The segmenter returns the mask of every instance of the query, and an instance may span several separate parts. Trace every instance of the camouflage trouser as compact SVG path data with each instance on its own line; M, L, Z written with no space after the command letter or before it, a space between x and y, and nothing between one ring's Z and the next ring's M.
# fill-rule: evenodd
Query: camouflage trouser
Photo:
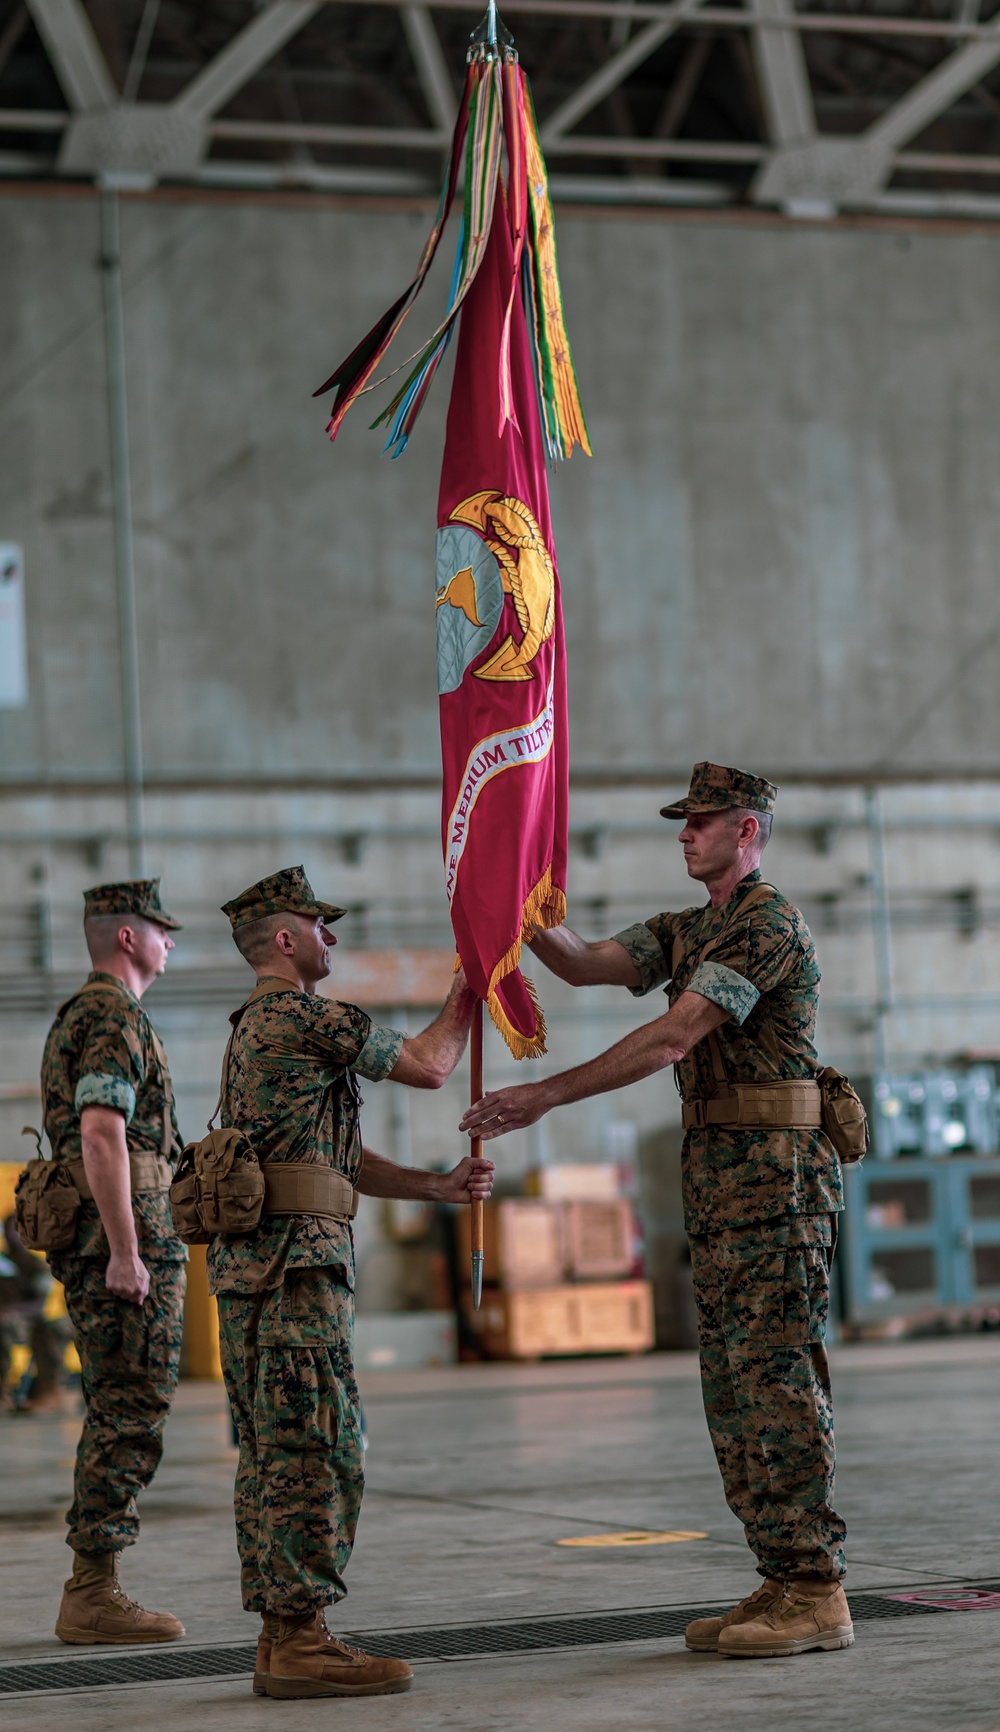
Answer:
M303 1613L329 1606L346 1595L342 1574L352 1551L364 1484L358 1396L353 1367L353 1296L329 1268L288 1269L279 1288L247 1297L219 1294L221 1363L239 1439L235 1510L244 1609L249 1611Z
M741 1520L761 1574L776 1580L812 1575L839 1579L845 1572L845 1525L832 1506L835 1459L830 1383L824 1339L828 1311L831 1217L824 1215L787 1219L690 1238L698 1314L702 1387L707 1420L730 1508Z
M186 1264L149 1261L150 1290L141 1308L114 1296L105 1287L106 1260L63 1255L50 1259L55 1276L64 1283L66 1303L81 1364L86 1413L76 1456L73 1502L67 1517L69 1545L79 1552L117 1551L135 1542L140 1528L135 1496L151 1482L161 1457L163 1430L178 1379Z

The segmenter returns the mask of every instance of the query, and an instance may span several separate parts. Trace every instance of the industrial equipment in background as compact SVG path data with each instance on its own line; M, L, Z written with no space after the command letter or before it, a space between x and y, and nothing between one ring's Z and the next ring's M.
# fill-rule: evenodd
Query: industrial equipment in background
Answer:
M486 1359L536 1360L542 1357L646 1352L654 1346L653 1288L643 1275L641 1244L631 1199L622 1195L617 1166L588 1164L544 1167L526 1175L527 1196L497 1201L486 1214L482 1305L477 1311L467 1285L460 1296L465 1339ZM458 1216L458 1271L468 1268L469 1224L466 1210Z
M877 1074L859 1084L869 1115L873 1149L863 1164L845 1173L847 1199L840 1264L842 1333L850 1339L980 1328L1000 1328L1000 1164L997 1065L984 1060L918 1072Z

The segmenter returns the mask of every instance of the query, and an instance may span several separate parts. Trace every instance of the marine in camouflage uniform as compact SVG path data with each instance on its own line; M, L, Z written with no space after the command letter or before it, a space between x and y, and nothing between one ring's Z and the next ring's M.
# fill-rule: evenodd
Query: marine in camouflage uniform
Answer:
M730 1506L743 1522L761 1574L775 1581L808 1574L839 1579L844 1573L844 1524L831 1505L835 1456L825 1338L833 1221L844 1204L839 1159L821 1130L725 1128L713 1125L687 1129L683 1154L683 1198L698 1310L705 1411ZM727 1082L754 1083L813 1078L819 1067L813 1040L820 977L812 940L799 912L771 887L754 897L762 876L755 870L740 882L725 905L659 915L616 936L640 969L639 996L667 982L671 1005L688 989L731 1011L715 1035ZM682 1102L706 1100L718 1092L709 1040L702 1039L675 1069Z
M240 1441L235 1507L245 1610L305 1613L334 1603L345 1595L342 1572L351 1553L363 1489L363 1456L353 1362L353 1242L349 1223L320 1217L265 1215L258 1229L245 1237L213 1239L208 1258L210 1290L218 1296L223 1370ZM300 991L283 979L263 977L242 1012L236 1012L221 1124L243 1128L263 1162L330 1165L356 1183L362 1164L357 1076L379 1082L394 1068L404 1036L376 1025L362 1009Z
M353 1547L364 1482L359 1400L353 1364L354 1266L351 1222L317 1215L265 1213L251 1234L213 1239L208 1252L209 1281L218 1299L222 1368L239 1439L235 1513L244 1607L264 1617L254 1688L261 1694L294 1696L381 1693L407 1688L413 1674L404 1663L357 1654L329 1636L321 1612L346 1594L343 1573ZM247 938L273 915L301 917L306 939L317 924L322 935L344 911L316 899L300 867L273 874L225 905L237 943L258 974L257 986L232 1021L220 1095L223 1126L241 1128L269 1173L287 1164L332 1168L358 1186L363 1165L358 1077L381 1081L395 1070L407 1040L402 1033L376 1024L363 1009L320 996L313 988L329 967L321 950L311 988L266 971L283 957ZM453 1063L466 1041L466 1013L454 1046ZM410 1183L436 1184L437 1175L410 1174ZM392 1167L369 1152L367 1166ZM264 927L265 943L278 942Z
M727 1620L701 1620L688 1631L689 1647L730 1650L755 1620L781 1603L783 1619L803 1589L832 1601L845 1572L844 1523L833 1507L834 1445L829 1372L824 1342L837 1215L844 1207L840 1162L820 1128L759 1129L700 1122L705 1104L734 1084L810 1083L820 1069L813 1041L820 977L812 939L800 913L755 870L744 871L721 904L656 915L615 935L639 976L636 997L665 985L672 1010L685 995L696 994L727 1014L671 1060L688 1122L682 1159L683 1197L699 1322L700 1365L706 1415L729 1506L741 1521L766 1585ZM777 790L768 781L725 766L696 765L688 797L662 810L662 816L692 821L688 814L758 815L768 830ZM517 1109L516 1090L490 1096L462 1124L493 1136L489 1118L502 1112L508 1126ZM847 1645L851 1637L845 1600L838 1594L828 1641L802 1634L801 1647ZM533 947L551 966L559 935L548 935ZM596 1090L577 1085L560 1098L579 1099ZM776 1641L760 1652L795 1652ZM586 1065L566 1078L585 1078ZM548 1085L559 1097L559 1078Z
M45 1043L41 1077L45 1129L55 1161L73 1163L75 1183L83 1183L81 1117L88 1107L108 1108L122 1116L132 1172L131 1206L139 1257L149 1276L148 1294L141 1305L116 1295L106 1283L111 1248L97 1202L82 1196L74 1246L47 1257L53 1274L62 1285L80 1359L86 1412L76 1457L73 1501L67 1516L68 1542L75 1554L73 1577L67 1585L56 1633L65 1641L84 1642L171 1640L185 1631L171 1615L145 1612L117 1589L117 1556L139 1536L136 1495L150 1484L161 1457L164 1426L176 1387L180 1357L186 1250L172 1228L167 1184L181 1147L165 1053L137 996L116 973L94 969L81 989L60 1008ZM175 931L179 924L161 908L158 879L99 886L85 893L85 924L109 916Z

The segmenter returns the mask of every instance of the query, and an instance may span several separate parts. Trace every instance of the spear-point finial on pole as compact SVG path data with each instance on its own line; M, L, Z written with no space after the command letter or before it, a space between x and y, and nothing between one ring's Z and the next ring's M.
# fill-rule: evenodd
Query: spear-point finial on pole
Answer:
M514 45L513 37L500 19L495 0L489 0L486 15L470 36L470 45L467 56L468 61L479 60L487 63L499 60L516 61L518 57Z

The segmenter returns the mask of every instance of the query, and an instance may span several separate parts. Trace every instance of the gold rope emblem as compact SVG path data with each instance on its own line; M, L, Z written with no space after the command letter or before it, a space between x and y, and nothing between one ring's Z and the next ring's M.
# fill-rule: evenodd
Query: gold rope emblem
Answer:
M498 563L503 591L511 596L523 635L519 643L510 634L474 677L494 681L523 681L533 677L532 663L542 644L551 637L555 620L555 575L551 557L538 525L529 509L519 499L503 496L499 490L485 490L462 501L452 512L448 521L468 525L479 532ZM471 569L462 569L438 594L436 607L448 604L460 608L475 626L480 624Z

